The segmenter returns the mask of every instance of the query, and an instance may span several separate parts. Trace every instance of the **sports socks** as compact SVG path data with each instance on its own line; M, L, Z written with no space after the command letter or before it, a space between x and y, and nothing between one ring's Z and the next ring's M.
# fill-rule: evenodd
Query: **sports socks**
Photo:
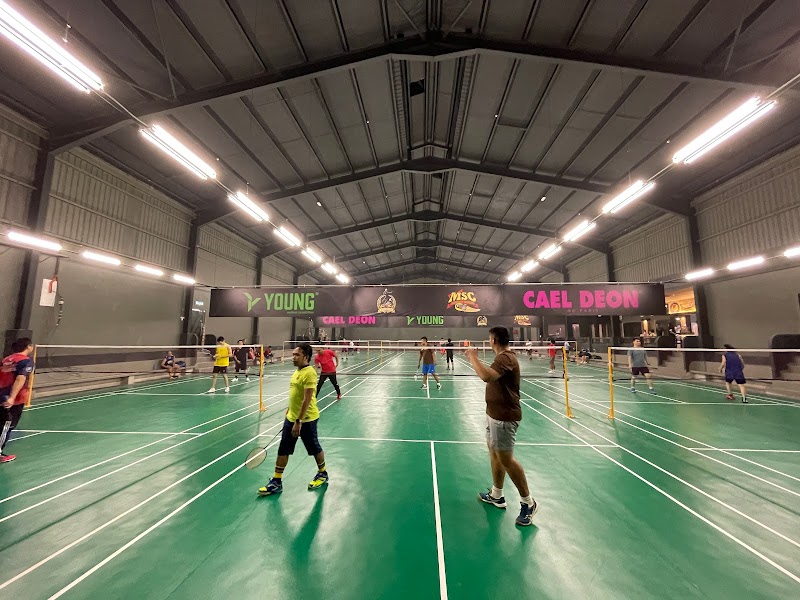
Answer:
M498 499L503 497L503 489L492 486L491 495L493 498Z
M285 467L278 467L276 466L274 475L274 479L278 479L278 480L282 479L282 476L285 469Z

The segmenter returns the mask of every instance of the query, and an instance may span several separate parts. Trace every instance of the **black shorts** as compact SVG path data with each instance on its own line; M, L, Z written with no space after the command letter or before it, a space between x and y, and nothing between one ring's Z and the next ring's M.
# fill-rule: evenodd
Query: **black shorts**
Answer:
M317 428L318 420L302 423L299 440L300 438L303 442L309 456L314 456L322 452L322 448L319 442ZM293 455L298 438L295 438L292 434L294 423L285 418L278 453L279 457Z
M632 367L631 370L631 374L634 376L649 374L650 372L648 367Z
M228 368L227 366L215 366L217 365L213 366L212 373L216 374L220 373L223 374L227 374Z
M734 373L725 373L725 381L730 384L734 382L740 385L746 384L746 379L744 376L743 372L738 372Z

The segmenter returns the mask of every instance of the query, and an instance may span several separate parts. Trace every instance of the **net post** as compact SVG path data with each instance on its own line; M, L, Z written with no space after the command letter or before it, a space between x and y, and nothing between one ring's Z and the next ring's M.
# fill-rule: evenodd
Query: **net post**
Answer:
M615 419L614 404L614 394L613 371L613 350L611 346L609 346L608 351L608 370L609 384L610 406L609 412L607 416L608 419Z
M382 363L383 359L383 340L381 340L380 343L380 352L379 363Z
M563 369L563 374L565 394L566 414L566 418L574 418L574 415L571 409L569 402L569 388L568 379L569 381L567 364L568 360L568 356L566 347L562 347Z
M259 379L259 411L264 413L265 409L263 399L263 383L264 375L265 359L264 346L260 344L259 349L260 356Z
M28 383L28 394L25 405L27 407L31 406L33 391L33 386L35 375L35 367L33 372L32 370ZM34 349L32 358L34 366L36 362L38 346L34 346Z

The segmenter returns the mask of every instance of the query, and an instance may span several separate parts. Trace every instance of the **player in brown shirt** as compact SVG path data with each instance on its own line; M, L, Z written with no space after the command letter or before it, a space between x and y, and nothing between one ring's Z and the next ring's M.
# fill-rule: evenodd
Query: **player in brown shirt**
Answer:
M520 495L521 501L521 511L516 520L516 525L527 526L532 524L532 519L538 509L536 501L531 497L524 469L513 455L516 434L522 415L520 403L520 368L515 353L509 349L510 336L506 327L494 327L489 332L489 342L496 356L490 367L478 360L477 349L473 348L466 349L466 355L475 372L486 384L486 431L493 481L493 487L485 493L479 493L479 500L500 508L506 508L507 504L503 494L504 480L507 472Z
M423 382L422 389L428 389L428 376L432 375L436 382L437 389L441 389L441 383L435 371L435 357L434 350L428 346L428 338L423 336L421 339L422 350L420 350L420 355L418 363L418 369L422 368Z

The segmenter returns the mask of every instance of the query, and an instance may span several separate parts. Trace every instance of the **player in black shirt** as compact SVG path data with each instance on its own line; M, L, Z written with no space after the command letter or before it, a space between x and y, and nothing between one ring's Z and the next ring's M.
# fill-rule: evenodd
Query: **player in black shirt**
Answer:
M239 372L243 372L245 376L245 381L249 382L248 365L248 360L250 356L251 349L245 345L245 339L241 339L237 341L238 346L234 353L234 357L236 364L236 371L233 380L234 382L238 381Z

